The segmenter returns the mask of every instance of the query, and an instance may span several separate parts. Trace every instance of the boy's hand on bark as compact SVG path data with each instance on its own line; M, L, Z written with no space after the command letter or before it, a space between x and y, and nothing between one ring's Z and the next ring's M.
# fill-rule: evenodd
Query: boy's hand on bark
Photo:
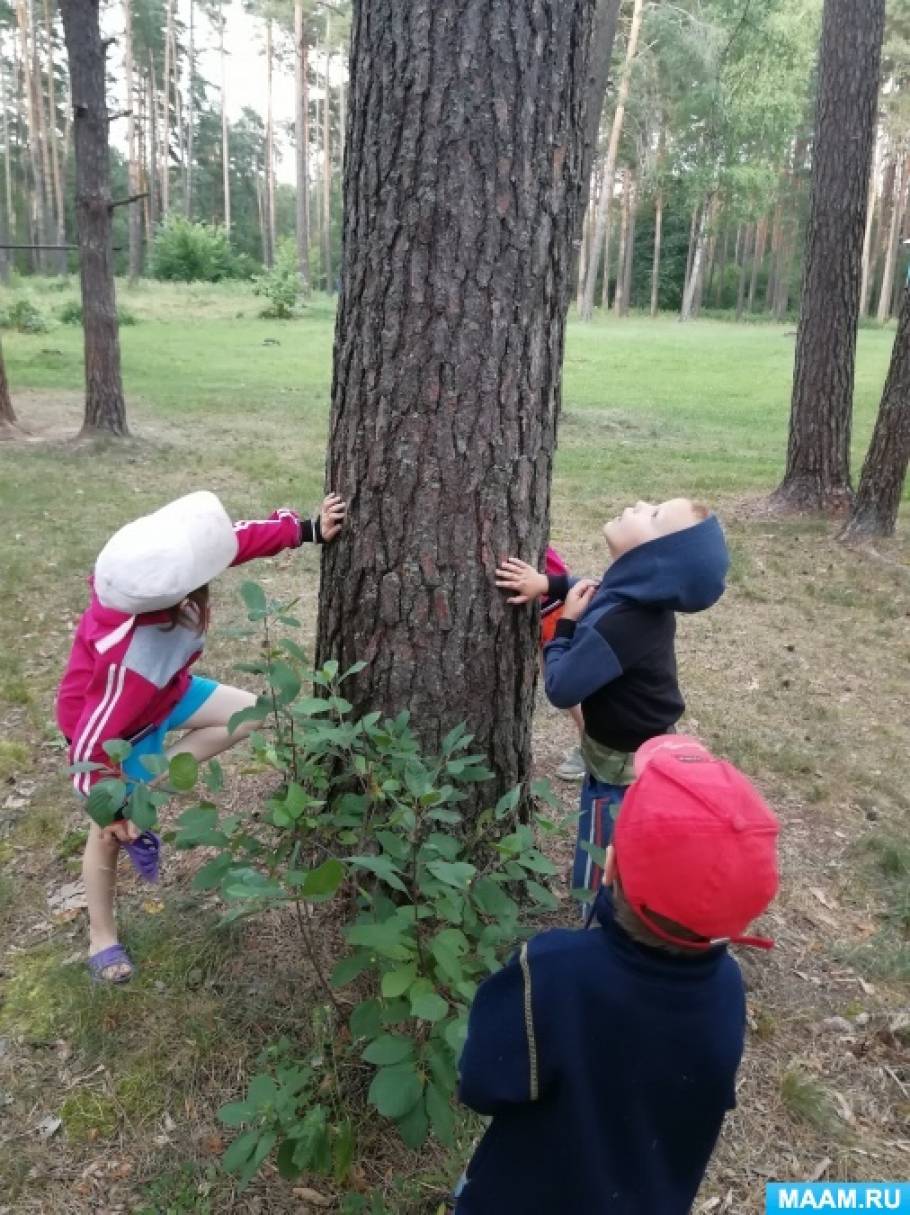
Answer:
M565 602L562 618L573 621L577 621L587 609L594 594L600 584L596 579L585 578L578 581L570 590Z
M516 558L508 557L496 571L496 586L513 594L506 602L513 605L522 605L547 593L549 586L548 578L530 565Z
M320 511L320 532L324 542L330 542L335 539L340 532L345 518L347 507L340 495L331 493L323 500Z

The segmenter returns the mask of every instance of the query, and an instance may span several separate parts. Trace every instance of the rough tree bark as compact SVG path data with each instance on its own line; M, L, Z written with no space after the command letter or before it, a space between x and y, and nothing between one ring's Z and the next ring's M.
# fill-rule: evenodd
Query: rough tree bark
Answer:
M322 234L322 259L326 293L332 296L334 284L332 263L331 232L331 100L330 69L331 64L330 43L330 20L327 16L326 23L325 75L325 90L322 110L323 122L323 165L322 186L323 192L322 211L323 215Z
M303 0L295 0L294 12L295 68L295 128L296 150L296 239L298 272L307 292L310 284L309 259L309 145L308 102L308 47Z
M841 535L842 540L868 536L888 536L894 532L910 455L910 286L905 286L889 370L870 446L865 460L850 517Z
M9 112L4 65L4 46L0 40L0 111L2 115L3 144L4 152L4 197L5 207L2 227L0 229L4 240L16 244L16 214L13 201L11 152L9 125ZM8 282L13 257L10 251L4 251L0 257L0 281Z
M137 196L141 193L136 126L132 26L132 0L123 0L124 36L124 68L127 116L128 169L128 192L130 196ZM136 283L142 271L142 237L140 204L138 200L128 204L128 271L130 284Z
M12 438L20 434L17 418L13 408L5 368L2 347L0 345L0 439L7 439Z
M610 216L616 162L631 82L632 67L637 50L643 15L643 0L634 0L632 20L611 131L605 165L604 182L597 211L591 255L589 262L581 313L582 319L590 320L593 312L595 289L600 266L600 254L605 245ZM608 266L605 265L605 278L608 278Z
M107 108L105 98L105 48L99 31L99 0L62 0L61 5L69 63L74 121L74 141L76 176L75 197L80 259L85 356L86 404L82 435L103 433L121 436L128 434L122 386L111 243L111 205Z
M436 0L403 6L396 0L359 0L353 14L342 280L336 330L327 482L350 498L350 529L347 541L324 549L316 661L367 659L369 667L346 686L357 711L409 709L425 747L437 749L445 732L464 718L496 776L482 794L484 804L527 776L538 639L536 612L508 607L494 585L494 566L510 552L536 563L544 554L549 528L549 491L558 414L565 325L581 206L587 70L594 0Z
M852 0L824 0L810 199L785 477L773 496L776 504L795 509L840 510L849 503L851 493L849 459L862 252L868 183L877 118L879 71L884 21L885 0L870 0L859 6Z

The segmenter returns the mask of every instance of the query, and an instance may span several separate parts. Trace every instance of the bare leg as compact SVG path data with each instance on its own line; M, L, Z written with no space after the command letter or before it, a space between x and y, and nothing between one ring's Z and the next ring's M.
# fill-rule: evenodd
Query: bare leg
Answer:
M574 723L577 729L580 742L584 732L584 720L580 705L576 705L566 710L566 711Z
M114 914L114 901L117 864L121 842L109 835L104 835L96 823L91 822L83 860L82 871L85 886L89 921L89 955L93 955L117 943L118 937ZM115 981L129 974L129 967L122 964L114 964L103 971L102 976L109 981Z
M232 733L228 732L227 725L233 715L239 711L255 704L257 698L253 693L227 685L219 685L197 712L187 719L182 728L187 732L167 748L166 755L169 759L177 754L188 753L201 762L216 756L246 738L257 727L258 723L245 721Z

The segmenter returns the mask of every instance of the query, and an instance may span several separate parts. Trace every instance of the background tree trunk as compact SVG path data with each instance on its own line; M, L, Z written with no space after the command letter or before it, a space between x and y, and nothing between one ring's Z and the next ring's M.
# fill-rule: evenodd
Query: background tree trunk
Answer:
M184 209L186 218L191 219L193 212L195 99L195 7L194 0L189 0L189 34L187 64L188 81L186 106L187 111L185 173L184 180Z
M875 157L870 175L867 202L867 212L863 243L859 316L867 316L871 282L872 238L876 205L876 187L878 166Z
M768 223L767 216L763 215L759 220L756 235L755 249L753 254L747 308L750 315L754 310L754 305L759 273L764 260L768 230Z
M659 189L657 193L655 205L655 228L652 265L651 288L650 315L654 317L658 314L659 298L660 268L663 213L663 192Z
M111 206L107 110L105 99L105 55L99 28L99 0L63 0L61 5L69 62L74 121L74 139L76 174L76 212L80 253L82 306L85 347L86 405L82 434L107 433L120 436L128 434L122 387L111 242Z
M160 189L158 131L157 115L158 111L158 100L154 60L151 51L149 57L148 100L149 128L148 165L149 221L153 233L161 214L160 204L161 200Z
M868 181L876 126L880 62L884 20L884 0L869 0L859 7L853 0L825 0L821 43L811 190L786 470L774 500L795 508L842 509L851 496L849 460L862 249Z
M878 324L885 324L891 313L894 278L897 261L901 227L907 199L908 173L908 166L906 161L900 164L896 163L893 179L893 190L890 221L877 314Z
M273 62L272 19L267 17L266 24L267 105L266 128L265 202L265 218L267 239L264 243L265 249L265 266L271 267L274 261L276 250L275 166L273 104Z
M865 460L850 517L840 538L852 538L862 536L888 536L894 532L910 455L910 287L905 286L889 370L871 443Z
M28 149L33 220L32 239L35 244L51 244L53 237L48 222L46 207L46 187L42 171L41 144L38 111L37 84L35 78L30 41L34 36L30 20L31 11L25 0L17 0L17 18L20 40L20 61L28 127ZM34 259L35 266L45 269L49 259L46 251L38 251Z
M509 553L541 560L549 532L549 490L558 413L566 315L580 214L592 0L487 0L466 7L460 0L440 0L411 17L397 0L363 0L354 7L342 282L336 329L327 483L349 497L351 525L346 541L324 549L316 661L367 659L370 666L346 686L357 711L409 709L425 747L437 749L445 733L463 718L496 775L466 812L486 804L527 776L538 645L537 612L508 607L494 585L494 566ZM414 63L435 63L435 71L414 76Z
M57 106L54 51L54 32L50 0L44 0L44 11L48 53L48 95L50 144L53 188L55 204L56 238L57 243L63 246L66 242L64 187L64 171L61 160L57 128ZM67 250L60 249L56 258L57 273L64 276L67 271Z
M616 268L616 275L613 299L614 314L618 317L622 315L624 282L624 272L630 212L629 208L630 196L630 172L628 167L624 167L622 173L622 194L620 210L620 229L618 242ZM608 298L606 292L607 281L605 276L604 282L605 286L603 304L605 311L608 305ZM608 259L605 263L605 270L608 270Z
M296 233L298 272L307 291L310 285L309 256L309 146L308 113L308 47L304 16L303 0L295 0L294 10L295 68L296 196Z
M637 49L643 14L643 0L634 0L632 21L614 114L604 171L604 183L597 212L592 252L589 262L581 315L583 319L590 319L593 313L595 289L600 265L600 252L605 246L611 206L616 164L626 105L630 89L632 68ZM605 263L605 278L608 278L608 267Z
M4 241L16 243L17 223L13 199L11 150L9 124L9 110L3 54L0 53L0 109L2 113L3 146L4 150L4 195L5 209L2 226L0 232ZM0 281L8 282L13 257L10 252L3 251L0 261Z
M325 74L325 90L322 110L323 120L323 171L322 186L323 190L322 257L326 292L330 295L334 293L331 239L331 104L330 70L331 60L329 44L330 30L329 18L326 23Z
M0 345L0 439L12 437L18 432L18 421L12 403L5 368L2 347Z
M583 198L589 198L590 181L599 141L600 128L609 77L618 18L622 0L596 0L587 85L588 96L582 184Z
M221 107L223 218L225 230L230 236L231 226L231 192L230 169L229 128L227 109L227 77L226 56L224 39L225 23L223 0L220 0L219 13L219 43L221 78Z
M747 265L750 257L753 253L754 247L753 241L754 225L748 224L744 227L741 246L741 255L739 267L735 318L738 322L742 317L746 296Z
M132 16L132 0L123 0L124 32L124 68L128 125L127 135L128 151L128 191L131 197L140 193L140 177L137 150L133 69ZM140 202L132 202L128 206L129 280L131 284L136 282L142 273L142 239Z
M176 66L172 61L172 49L174 45L174 9L176 0L166 0L166 21L164 55L164 69L162 129L159 133L161 141L160 173L161 177L161 207L163 216L167 217L170 207L170 168L171 84L172 73L176 74Z

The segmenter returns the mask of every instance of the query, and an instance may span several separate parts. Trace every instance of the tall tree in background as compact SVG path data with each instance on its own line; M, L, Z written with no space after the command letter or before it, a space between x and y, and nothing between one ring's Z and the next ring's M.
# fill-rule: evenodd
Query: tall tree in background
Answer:
M309 143L308 36L304 0L294 0L295 126L296 158L296 241L298 270L305 290L309 290L310 280L309 257L310 224L309 211Z
M85 355L86 403L82 434L106 433L121 436L128 434L122 386L111 241L111 200L108 133L109 121L105 95L105 49L99 29L99 0L60 0L69 62L74 123L76 217L78 230Z
M53 242L53 233L48 222L46 181L42 170L41 137L40 133L38 85L35 79L34 62L31 45L34 35L31 19L31 7L27 0L16 0L16 6L20 43L20 62L28 125L28 146L31 192L31 227L33 244L46 247ZM38 256L34 259L36 266L43 267L48 263L47 250L38 250Z
M137 127L135 110L136 102L133 73L132 0L123 0L124 31L123 36L124 68L127 116L128 170L128 188L130 196L137 196L141 193L138 153ZM129 204L128 213L129 248L129 281L134 284L142 272L142 249L141 214L138 199Z
M610 138L605 160L603 183L595 220L592 244L587 266L587 273L581 311L581 319L590 320L593 314L595 289L601 262L601 256L608 233L617 157L631 81L632 67L637 49L643 16L644 0L634 0L632 21L627 42L622 75L615 107ZM604 276L608 277L609 267L604 265Z
M880 59L884 25L885 0L825 0L819 62L819 76L812 165L812 182L785 477L774 496L776 502L796 509L842 509L849 501L851 492L849 464L856 344L867 189L876 126Z
M349 685L356 709L409 710L426 746L437 749L450 727L466 717L478 751L491 758L499 793L527 777L538 629L534 613L508 607L493 585L496 563L511 552L538 561L546 545L566 313L580 215L590 37L595 0L490 0L466 6L458 0L440 0L411 14L396 0L362 0L354 6L341 294L336 329L327 482L349 497L352 526L349 542L324 550L317 661L368 659L369 667Z
M221 141L223 204L223 221L226 231L230 233L232 220L231 211L230 160L229 125L227 111L227 69L226 65L224 0L220 0L218 12L220 69L221 96L220 101L221 125Z
M894 533L910 456L910 284L904 286L898 325L890 365L870 446L866 457L849 519L841 535L845 539L875 536L888 536Z
M18 432L18 421L12 405L3 357L2 346L0 346L0 439L15 437Z
M187 54L186 129L186 151L184 169L184 213L187 218L192 218L193 210L194 143L195 121L195 93L196 83L195 60L195 7L194 0L189 0L189 37Z
M64 195L64 183L65 167L62 161L59 144L57 126L56 67L54 53L54 27L50 0L44 0L43 6L47 47L48 110L49 114L48 129L49 133L56 236L56 243L62 247L66 242L66 217ZM65 274L67 269L67 257L66 250L61 248L57 253L56 264L58 274Z
M322 198L322 265L325 291L332 295L334 285L332 261L331 228L331 185L332 171L331 148L331 18L327 14L325 30L324 69L324 95L322 108L323 126L322 137L323 145Z

